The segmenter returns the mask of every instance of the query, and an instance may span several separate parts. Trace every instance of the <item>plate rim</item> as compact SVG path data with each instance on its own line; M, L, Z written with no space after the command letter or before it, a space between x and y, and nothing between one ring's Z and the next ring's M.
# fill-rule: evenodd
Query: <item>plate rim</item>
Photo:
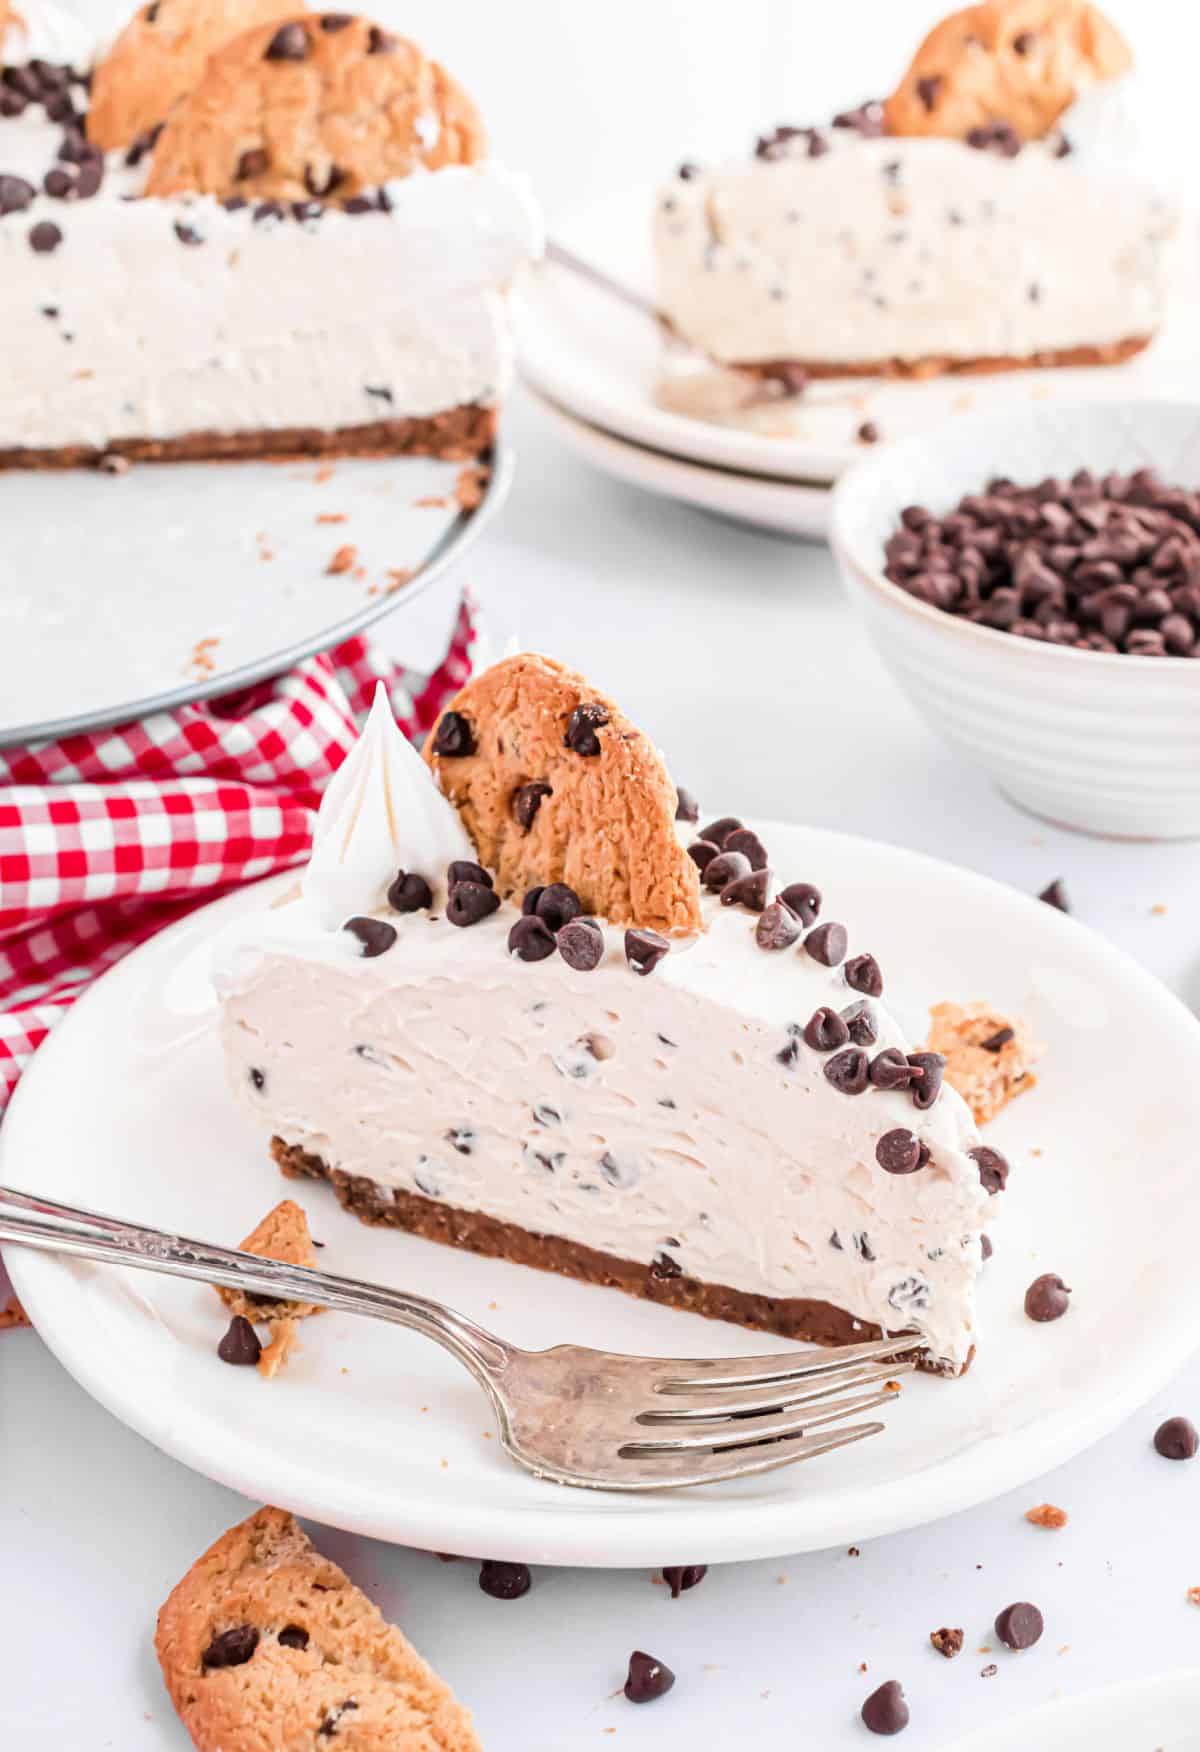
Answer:
M458 1497L445 1504L433 1493L396 1491L383 1506L376 1492L347 1478L306 1480L302 1462L272 1452L274 1477L269 1499L297 1514L386 1542L502 1560L604 1568L691 1561L702 1547L709 1562L742 1561L820 1550L930 1524L1016 1489L1089 1448L1157 1394L1197 1351L1200 1278L1178 1286L1166 1327L1157 1333L1149 1356L1096 1386L1084 1402L1056 1408L1017 1430L981 1436L967 1447L880 1485L826 1488L804 1526L797 1501L695 1498L695 1511L653 1519L656 1497L611 1495L537 1483L537 1498L498 1507ZM181 1421L169 1400L160 1403L137 1388L135 1371L97 1367L84 1324L61 1313L73 1300L55 1293L73 1262L10 1245L4 1258L14 1287L50 1350L85 1391L130 1428L194 1470L254 1500L263 1500L254 1471L255 1436L245 1429L216 1456L205 1444L213 1421ZM802 834L814 848L881 851L914 870L948 875L986 899L993 892L1035 910L1043 928L1081 940L1189 1034L1200 1064L1200 1019L1137 959L1083 923L990 876L889 842L831 829L757 820L758 831ZM139 946L89 988L40 1049L19 1083L0 1130L0 1179L12 1181L10 1165L23 1137L25 1110L56 1069L56 1042L85 1026L104 980L186 934L211 913L214 931L260 888L264 905L295 876L285 871L212 901Z
M212 676L131 701L78 714L11 727L0 724L0 750L102 730L225 695L278 676L305 659L328 650L424 595L474 544L508 499L516 466L516 452L507 438L498 435L489 453L478 460L490 463L491 471L481 503L472 511L461 510L438 538L404 590L374 598L324 630L281 647L266 656ZM144 467L172 468L179 465L150 463ZM295 459L300 462L320 462L316 457ZM218 466L238 467L237 461Z
M1115 1682L1111 1684L1055 1697L1031 1708L999 1719L972 1730L945 1748L945 1752L1005 1752L1016 1743L1010 1736L1053 1721L1056 1732L1061 1726L1064 1716L1076 1712L1084 1717L1100 1705L1141 1699L1159 1693L1168 1694L1177 1690L1188 1701L1200 1701L1200 1667L1185 1667ZM1083 1719L1082 1726L1091 1725Z

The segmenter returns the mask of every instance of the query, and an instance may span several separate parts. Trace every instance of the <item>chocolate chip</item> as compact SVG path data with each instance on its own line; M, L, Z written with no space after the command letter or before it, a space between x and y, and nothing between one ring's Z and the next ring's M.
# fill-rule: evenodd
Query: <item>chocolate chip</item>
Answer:
M500 908L500 899L491 887L477 882L462 881L454 885L448 894L445 915L449 923L462 928L476 924Z
M372 24L369 32L368 41L368 54L392 53L396 45L397 37Z
M930 1643L944 1658L951 1659L958 1655L964 1644L964 1631L960 1628L942 1627L930 1633Z
M387 891L387 900L390 907L398 913L406 914L431 908L433 904L433 895L429 883L419 874L400 870Z
M28 241L31 248L35 253L52 253L62 241L64 235L57 225L48 221L41 221L33 226L28 235Z
M707 1573L707 1565L694 1565L690 1566L664 1566L662 1572L664 1580L670 1589L672 1599L677 1599L682 1591L688 1591L702 1582Z
M277 1641L281 1646L302 1651L307 1648L310 1640L308 1631L296 1624L289 1624L278 1632Z
M173 227L176 236L181 243L188 246L195 246L203 244L205 239L194 227L184 221L176 220Z
M252 222L257 224L280 220L284 217L285 210L281 203L273 200L259 202L254 208L252 214Z
M530 829L541 805L543 798L552 795L552 787L546 783L534 781L521 786L513 792L510 802L511 811L519 826L526 831Z
M670 1254L660 1251L654 1258L649 1268L650 1274L653 1278L660 1280L672 1280L683 1276L682 1267Z
M491 1597L502 1600L515 1600L529 1592L531 1585L531 1571L525 1563L484 1560L481 1564L479 1579L479 1588Z
M709 863L719 855L719 848L713 843L703 840L697 840L688 846L688 855L697 866L702 875Z
M552 933L556 933L572 920L580 916L583 910L579 897L568 885L555 883L541 887L535 906L535 915L545 923Z
M358 1710L359 1706L355 1699L351 1698L345 1700L324 1715L318 1730L318 1737L329 1738L333 1737L342 1718L348 1712Z
M303 178L306 189L313 197L328 198L346 179L346 172L336 164L331 162L322 172L310 164L306 165Z
M75 185L76 198L83 200L93 198L98 192L102 184L104 172L103 164L92 160L86 160L80 163ZM203 241L198 236L197 241Z
M1200 1437L1194 1424L1184 1416L1175 1416L1164 1421L1154 1433L1153 1444L1158 1455L1171 1460L1187 1460L1195 1457L1200 1446Z
M557 946L560 954L569 967L576 971L592 971L600 963L604 953L604 939L601 929L594 919L572 919L558 931Z
M470 1155L474 1153L478 1138L476 1131L470 1126L463 1125L452 1128L445 1133L445 1138L459 1154Z
M761 842L752 830L743 827L731 831L726 837L721 849L728 853L733 852L742 854L748 859L751 870L756 872L767 869L768 856Z
M994 1250L994 1246L990 1237L987 1233L983 1233L980 1238L981 1242L981 1258L984 1263L993 1256Z
M1062 879L1055 879L1037 896L1041 901L1065 913L1070 913L1071 909Z
M522 914L527 915L535 914L537 910L537 903L544 891L544 885L538 885L527 890L522 903Z
M204 1669L218 1669L243 1665L253 1657L259 1642L259 1631L252 1625L242 1624L215 1636L203 1652L201 1662Z
M823 1067L824 1075L834 1088L845 1094L854 1095L862 1093L868 1086L868 1056L861 1048L847 1047L826 1061Z
M922 77L917 80L915 88L919 100L924 108L928 112L932 111L944 82L943 76L937 74Z
M1019 56L1024 57L1030 54L1035 46L1037 41L1036 34L1032 31L1026 30L1019 33L1013 38L1012 47Z
M846 961L843 971L846 983L852 989L871 997L880 997L883 991L883 978L876 959L869 954L861 954Z
M588 757L600 756L601 744L596 731L609 723L608 709L597 703L584 703L573 709L564 738L564 745L581 756Z
M260 1092L265 1088L266 1080L265 1073L260 1069L256 1067L251 1067L249 1071L249 1079L253 1087Z
M874 1734L882 1736L898 1735L910 1722L910 1713L901 1684L896 1680L886 1682L874 1691L864 1702L861 1709L861 1718L867 1728Z
M56 166L46 173L43 180L43 191L53 199L66 199L73 196L75 191L75 179L67 170Z
M906 1055L909 1066L923 1073L913 1082L912 1095L913 1105L922 1111L932 1107L939 1096L944 1078L946 1060L944 1056L935 1052L922 1051Z
M741 830L743 824L738 818L722 816L700 831L699 838L712 844L723 850L730 833Z
M835 115L832 122L834 128L851 129L868 138L881 137L885 130L884 112L882 104L876 101L867 101L853 109Z
M1057 1274L1047 1273L1036 1278L1026 1291L1024 1301L1024 1311L1030 1319L1040 1323L1050 1322L1060 1318L1068 1311L1070 1290Z
M699 808L696 799L683 787L677 787L677 805L674 819L692 824L697 823L699 819Z
M838 923L830 921L818 925L808 932L804 940L804 950L820 964L829 967L837 966L844 959L848 943L846 928Z
M253 1326L244 1316L236 1315L231 1318L230 1325L218 1344L217 1353L221 1361L232 1365L256 1365L260 1359L262 1348Z
M519 917L510 930L507 941L508 951L512 957L527 962L537 962L550 956L555 952L556 944L553 932L543 920L535 915Z
M310 45L307 33L301 23L291 22L281 26L272 37L265 52L264 59L271 61L301 61L307 58Z
M750 874L751 870L749 861L742 853L722 851L707 863L703 872L703 883L706 888L714 892L719 891L728 884Z
M846 1044L849 1039L849 1029L842 1017L835 1010L823 1005L816 1010L805 1026L803 1036L807 1045L817 1052L829 1052Z
M761 913L765 907L770 881L770 872L764 868L728 882L722 887L720 895L722 906L742 905L752 912Z
M1041 1612L1033 1603L1017 1602L1003 1609L996 1617L994 1626L997 1637L1011 1650L1022 1651L1034 1646L1040 1639L1044 1630L1044 1620Z
M877 1164L889 1174L907 1175L925 1166L929 1159L930 1152L925 1144L916 1138L912 1132L902 1128L898 1128L885 1133L877 1142L875 1153Z
M880 429L875 421L863 421L856 430L856 438L860 443L872 445L880 441L881 434Z
M787 1026L788 1040L784 1047L775 1054L776 1061L786 1068L793 1068L800 1059L800 1041L803 1037L803 1030L799 1024L792 1023Z
M995 1195L1004 1189L1010 1171L1007 1159L999 1152L988 1146L979 1146L968 1152L969 1158L976 1163L979 1173L980 1182L989 1195Z
M668 952L669 944L666 938L654 931L645 929L630 929L625 932L624 946L627 962L635 973L643 976L652 972Z
M797 941L801 930L800 922L788 907L777 900L765 907L756 925L755 939L759 948L772 952L783 950Z
M871 1005L864 999L845 1008L840 1015L847 1026L849 1039L853 1044L865 1047L876 1043L878 1036L877 1025Z
M806 926L811 926L819 915L822 899L821 892L809 883L792 883L783 889L777 898Z
M883 1090L909 1089L917 1079L914 1069L904 1054L895 1048L887 1048L880 1051L870 1063L869 1080L872 1085Z
M476 744L470 723L463 715L453 711L446 711L442 716L438 724L433 743L433 754L443 758L459 758L473 755L476 751Z
M1015 1038L1015 1030L1009 1026L1005 1026L980 1043L982 1049L993 1053L997 1053Z
M329 13L321 15L319 22L322 30L328 33L340 32L354 22L354 15Z
M467 860L454 860L447 866L447 883L450 888L461 882L475 883L490 888L494 886L492 876L477 863Z
M624 1694L631 1703L642 1704L656 1699L667 1693L675 1683L675 1674L660 1661L641 1651L634 1651L629 1658L627 1678L624 1687Z
M974 149L992 152L1000 156L1015 157L1020 153L1022 145L1021 137L1008 122L993 121L987 124L971 128L965 136L966 145Z
M383 954L396 942L398 934L395 927L386 922L369 917L359 916L348 919L342 928L358 939L362 945L362 958L373 958Z
M28 100L15 90L0 88L0 118L7 119L14 119L24 113Z

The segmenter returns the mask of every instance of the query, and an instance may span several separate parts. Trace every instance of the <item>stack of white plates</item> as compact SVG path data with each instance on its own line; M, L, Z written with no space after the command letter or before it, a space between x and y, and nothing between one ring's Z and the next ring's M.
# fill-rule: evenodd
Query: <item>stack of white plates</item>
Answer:
M861 378L812 382L782 432L769 434L690 417L660 405L657 394L665 366L678 374L689 361L668 351L655 321L562 268L546 263L526 286L518 308L518 342L523 379L566 444L613 476L723 515L792 535L823 538L832 483L869 448L858 434L873 426L880 442L923 433L963 413L1012 411L1031 402L1123 398L1200 400L1200 324L1196 323L1193 267L1188 262L1165 331L1151 348L1127 365L942 377L924 382ZM647 185L556 219L552 232L561 245L648 297L653 286L650 235L655 190Z

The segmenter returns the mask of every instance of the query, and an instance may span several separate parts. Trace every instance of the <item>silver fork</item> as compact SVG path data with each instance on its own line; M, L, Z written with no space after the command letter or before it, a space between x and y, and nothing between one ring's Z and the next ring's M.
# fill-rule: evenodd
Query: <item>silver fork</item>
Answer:
M534 1353L509 1344L459 1312L404 1291L268 1260L0 1187L0 1241L202 1281L282 1300L294 1299L397 1323L435 1340L465 1365L490 1398L506 1453L538 1477L572 1486L625 1491L676 1488L748 1476L824 1454L883 1431L881 1421L845 1423L894 1400L901 1387L896 1377L912 1368L918 1340L912 1331L843 1348L744 1358L679 1360L625 1356L567 1344Z

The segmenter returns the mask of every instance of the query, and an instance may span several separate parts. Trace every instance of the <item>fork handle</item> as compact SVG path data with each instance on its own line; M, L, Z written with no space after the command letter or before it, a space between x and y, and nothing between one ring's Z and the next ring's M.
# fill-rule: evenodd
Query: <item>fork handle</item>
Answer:
M0 1186L0 1240L103 1263L119 1264L283 1300L311 1302L326 1308L384 1319L424 1334L455 1355L490 1391L489 1375L502 1372L512 1353L507 1345L463 1314L425 1298L401 1290L263 1258L246 1252L212 1245Z

